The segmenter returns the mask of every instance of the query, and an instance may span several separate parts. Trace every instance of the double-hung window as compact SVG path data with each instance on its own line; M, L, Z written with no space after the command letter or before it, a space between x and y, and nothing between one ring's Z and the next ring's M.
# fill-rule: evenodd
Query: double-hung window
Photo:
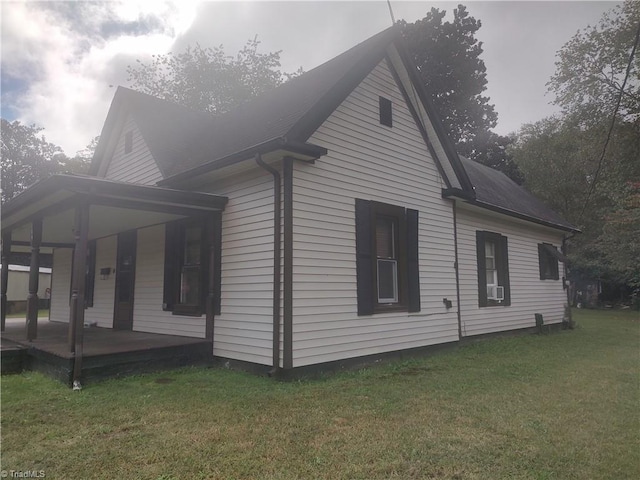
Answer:
M388 311L405 311L414 312L420 310L420 297L418 255L418 211L378 202L356 199L356 263L358 302L358 315L368 315Z
M200 304L200 300L203 288L203 229L201 225L190 225L185 227L182 236L182 250L180 260L180 304L183 305L195 306Z
M397 304L399 300L398 268L400 255L398 249L398 228L399 218L380 215L376 217L375 237L376 245L376 256L377 300L378 304Z
M508 256L508 246L507 237L501 235L497 233L482 231L476 231L476 238L477 261L478 279L478 294L480 307L495 306L505 306L510 305L510 290Z
M487 298L493 300L504 300L504 286L499 286L496 256L496 243L492 241L485 241L485 265Z
M165 250L165 269L163 309L169 310L178 315L193 315L198 316L204 314L207 289L207 281L208 249L206 248L205 225L200 221L189 220L174 222L166 225Z

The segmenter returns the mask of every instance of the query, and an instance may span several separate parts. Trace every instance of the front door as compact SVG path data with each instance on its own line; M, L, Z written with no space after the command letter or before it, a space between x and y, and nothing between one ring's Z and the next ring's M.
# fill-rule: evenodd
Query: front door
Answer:
M114 317L113 328L119 330L132 330L133 322L134 289L135 281L136 247L136 231L132 231L119 234L118 239L117 254L115 294Z

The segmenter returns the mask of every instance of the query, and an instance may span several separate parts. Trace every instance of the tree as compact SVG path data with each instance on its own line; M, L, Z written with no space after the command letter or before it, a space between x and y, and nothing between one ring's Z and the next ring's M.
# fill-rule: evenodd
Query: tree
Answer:
M605 13L598 24L578 32L558 53L555 73L548 84L550 92L555 93L555 103L562 107L563 115L556 123L557 133L546 139L538 135L537 142L548 143L548 151L540 155L537 165L526 152L534 143L527 141L527 132L523 129L519 142L522 149L513 152L517 162L526 174L528 187L539 195L564 200L566 217L583 229L583 234L573 239L569 244L573 270L587 277L604 279L621 284L640 286L638 271L638 187L640 180L640 56L637 52L640 30L640 2L627 1Z
M91 162L100 137L99 135L92 139L92 140L84 149L77 151L74 157L59 157L59 165L57 173L72 174L88 174Z
M58 168L59 157L64 155L60 147L46 141L45 137L38 133L43 129L34 125L28 126L16 121L10 122L1 118L1 156L2 190L1 197L3 203L17 194L36 181L56 172Z
M226 55L222 46L211 48L204 48L199 45L187 47L183 53L176 54L154 55L150 64L137 60L137 66L127 66L128 80L133 89L198 110L202 110L214 114L223 113L252 98L279 85L287 78L296 74L283 74L280 70L280 52L262 53L258 52L259 41L255 38L247 43L234 57Z
M446 12L433 7L424 18L413 23L399 21L403 36L436 111L460 154L502 171L518 183L522 183L522 177L506 148L512 140L507 137L498 135L490 130L497 125L497 114L488 97L482 96L487 84L485 64L480 57L483 52L482 45L474 36L481 27L481 22L469 16L465 6L459 5L453 12L453 22L444 21Z
M629 65L629 58L640 27L640 2L628 0L603 15L598 25L581 30L559 50L556 71L547 85L550 91L556 95L554 103L562 107L564 113L578 118L586 124L596 123L605 116L612 116L617 97L622 93L619 113L623 121L640 121L640 54L636 54ZM627 67L630 67L627 84L622 90Z
M526 179L525 186L556 211L582 230L581 234L574 237L568 242L570 262L574 275L593 279L598 278L617 284L639 285L637 256L640 222L634 222L638 215L638 186L640 182L640 124L628 122L619 119L613 131L597 182L594 173L600 165L602 146L609 131L610 123L606 118L586 128L580 117L560 116L545 119L522 127L510 151Z
M28 126L16 121L12 122L2 119L1 128L2 147L1 156L2 191L2 203L10 199L35 182L55 173L80 174L88 173L89 165L99 137L95 137L85 149L78 151L74 157L67 157L60 147L46 141L45 137L39 134L43 129L35 125Z

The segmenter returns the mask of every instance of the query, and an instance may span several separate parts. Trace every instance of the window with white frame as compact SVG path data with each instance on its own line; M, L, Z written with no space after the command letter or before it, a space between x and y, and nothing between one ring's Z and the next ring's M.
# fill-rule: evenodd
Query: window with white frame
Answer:
M510 286L509 277L507 237L501 235L497 233L482 231L476 231L476 236L478 279L478 294L480 307L495 306L506 306L510 305Z
M397 247L398 243L398 219L393 217L383 216L376 216L376 232L375 236L376 242L377 290L377 300L379 304L392 304L399 302L398 287L398 251Z

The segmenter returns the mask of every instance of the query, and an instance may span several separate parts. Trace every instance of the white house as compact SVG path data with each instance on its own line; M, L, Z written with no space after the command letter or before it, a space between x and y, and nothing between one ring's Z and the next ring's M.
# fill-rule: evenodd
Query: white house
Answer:
M20 312L24 312L26 308L26 299L28 292L29 275L30 267L16 264L9 264L8 267L9 274L8 287L6 294L7 302L7 313ZM44 300L40 305L47 305L46 301L50 296L51 268L45 267L39 267L38 295L39 299Z
M121 87L115 94L88 177L57 176L41 181L3 207L3 239L6 245L28 246L35 228L38 247L53 250L51 321L96 323L100 327L211 339L213 356L249 366L286 373L458 341L464 337L534 327L537 312L550 324L562 322L566 306L561 249L564 237L578 230L499 172L458 156L434 111L394 27L375 36L322 65L227 114L212 117ZM75 308L70 296L86 308Z

